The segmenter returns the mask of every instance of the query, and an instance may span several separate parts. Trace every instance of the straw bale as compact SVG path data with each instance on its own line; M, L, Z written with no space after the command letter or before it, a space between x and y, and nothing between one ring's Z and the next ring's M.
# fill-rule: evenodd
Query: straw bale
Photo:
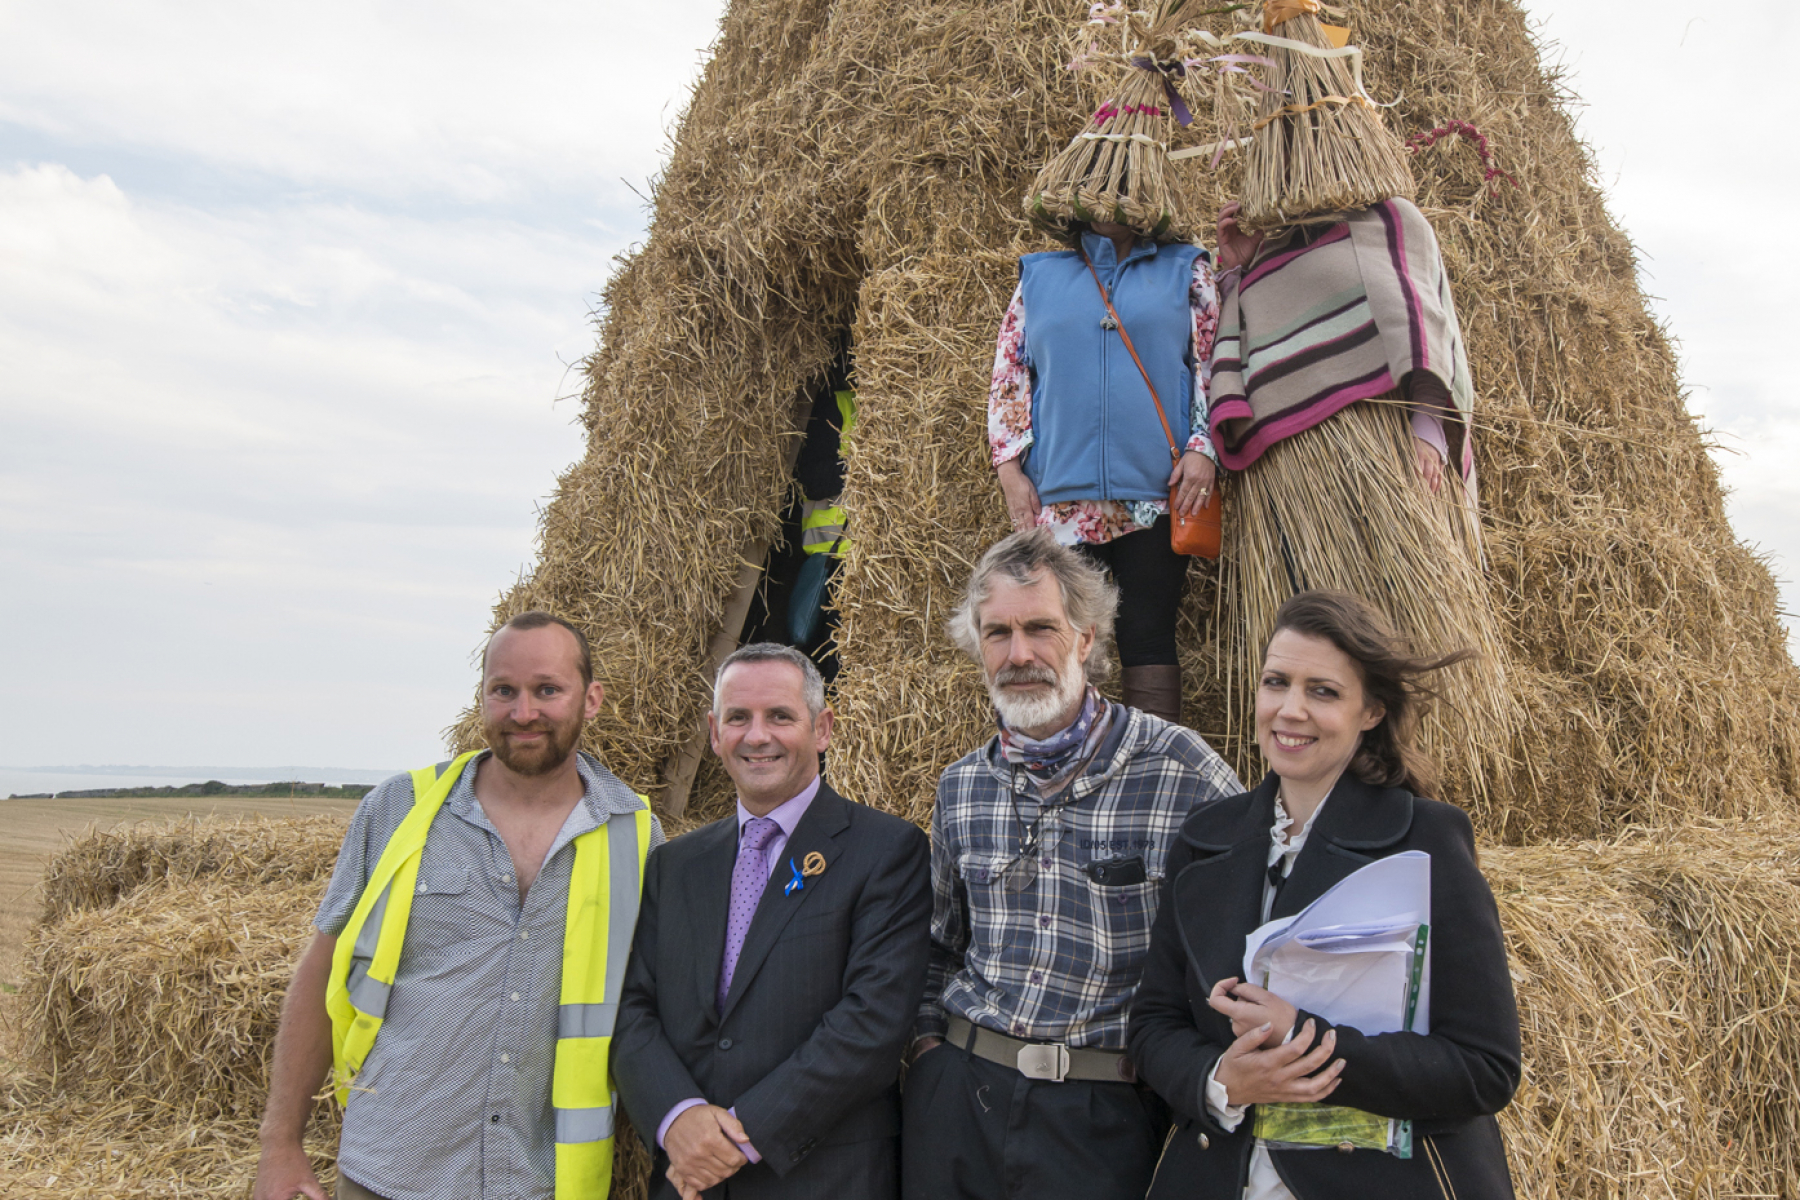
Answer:
M1487 851L1483 866L1498 896L1520 998L1526 1058L1526 1082L1502 1121L1522 1196L1800 1196L1799 985L1794 970L1800 931L1800 825L1784 819L1771 823L1702 822L1676 830L1635 835L1617 843L1505 848Z
M706 704L705 656L747 552L774 535L789 486L782 467L803 426L795 402L828 368L843 330L852 330L860 428L848 442L845 502L856 530L838 590L841 728L830 769L857 797L923 820L939 770L988 735L988 706L940 629L974 558L1007 527L981 435L993 335L1023 252L1049 247L1019 209L1033 176L1082 126L1107 83L1063 70L1068 35L1087 13L1076 0L923 1L900 10L869 0L737 0L679 128L655 196L651 236L610 281L586 388L587 455L561 479L543 514L537 565L499 601L496 622L529 605L561 610L589 631L610 700L587 745L640 791L660 789L662 765L689 736ZM1348 22L1367 55L1366 82L1402 138L1459 118L1479 126L1518 185L1485 181L1474 149L1446 140L1413 158L1420 205L1437 229L1462 313L1474 375L1489 587L1519 704L1533 718L1490 756L1508 764L1480 802L1466 786L1448 792L1504 842L1603 834L1639 823L1791 809L1800 790L1800 690L1766 566L1731 534L1703 433L1690 418L1668 339L1647 311L1630 242L1611 221L1566 110L1570 99L1512 0L1384 0L1352 6ZM1261 767L1242 730L1229 729L1213 634L1213 574L1196 568L1180 629L1187 676L1186 716L1252 777ZM1169 169L1179 208L1203 216L1237 192L1240 162L1214 175L1193 159ZM726 812L729 785L714 771L697 786L691 817ZM450 740L475 746L480 730L466 713ZM1215 136L1204 118L1175 138L1194 144Z
M28 943L26 1057L63 1090L87 1096L172 1106L201 1119L254 1116L266 1097L266 1054L292 967L311 934L308 922L323 892L323 882L261 884L207 880L148 884L110 907L77 912L35 931Z
M281 821L179 821L163 825L141 823L105 831L87 831L50 862L44 880L45 922L53 924L74 913L111 906L122 897L151 882L208 880L244 884L296 884L329 878L346 824L339 818L324 816Z
M1526 1070L1521 1092L1502 1117L1520 1196L1543 1200L1613 1197L1800 1196L1800 982L1800 820L1761 822L1706 821L1605 842L1484 847L1482 864L1498 899L1521 1008ZM0 1082L0 1194L43 1197L243 1195L255 1166L255 1136L276 1012L322 885L239 878L151 882L112 906L74 913L39 932L22 1008L28 1068ZM633 1136L620 1145L619 1196L640 1200L649 1160ZM336 1116L323 1105L309 1141L324 1171L335 1147ZM259 844L278 855L285 839L271 836Z

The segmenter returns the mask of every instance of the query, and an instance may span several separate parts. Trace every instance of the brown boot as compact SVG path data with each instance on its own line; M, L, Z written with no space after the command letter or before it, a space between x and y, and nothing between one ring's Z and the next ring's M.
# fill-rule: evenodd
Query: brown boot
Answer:
M1124 667L1121 673L1121 691L1123 703L1177 724L1181 723L1181 668L1178 664Z

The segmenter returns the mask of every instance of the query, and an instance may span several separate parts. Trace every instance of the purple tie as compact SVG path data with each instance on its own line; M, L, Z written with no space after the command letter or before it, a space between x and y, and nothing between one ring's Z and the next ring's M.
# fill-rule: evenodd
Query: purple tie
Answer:
M782 829L776 821L766 818L753 818L744 825L733 874L727 933L717 992L717 1006L723 1011L735 969L760 898L767 885L770 872L764 850Z

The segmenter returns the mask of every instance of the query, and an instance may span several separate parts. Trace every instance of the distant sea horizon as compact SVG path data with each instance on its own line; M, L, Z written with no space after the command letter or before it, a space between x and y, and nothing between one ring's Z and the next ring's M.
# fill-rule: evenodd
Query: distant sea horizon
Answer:
M393 769L328 767L296 765L261 767L231 766L172 766L101 764L0 767L0 801L9 796L110 788L177 786L214 780L233 785L292 781L331 784L376 784L400 771Z

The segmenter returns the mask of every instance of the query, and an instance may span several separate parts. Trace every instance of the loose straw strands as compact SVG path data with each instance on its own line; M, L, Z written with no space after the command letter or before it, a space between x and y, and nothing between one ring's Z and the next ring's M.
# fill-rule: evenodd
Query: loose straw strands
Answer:
M1800 1195L1800 822L1782 817L1754 822L1701 822L1606 842L1482 848L1482 865L1498 900L1522 1017L1525 1083L1501 1119L1520 1196L1537 1200ZM142 883L108 906L75 912L38 931L17 1023L27 1043L63 1039L54 1064L35 1055L6 1078L0 1117L0 1195L38 1200L243 1196L251 1179L275 1011L324 882L280 882L281 841L307 854L333 844L342 829L299 831L282 821L260 836L239 826L239 867L217 877ZM621 1130L615 1196L642 1200L650 1163L636 1137ZM328 1188L337 1133L337 1114L323 1105L307 1141ZM133 833L151 856L179 850L180 830ZM105 875L111 850L78 857ZM266 856L261 870L245 870L257 852Z
M1251 230L1290 224L1298 219L1360 208L1394 196L1413 198L1416 189L1401 142L1386 126L1344 58L1306 54L1279 44L1284 39L1328 51L1335 49L1313 13L1301 12L1275 27L1278 38L1267 41L1259 51L1276 64L1267 70L1242 184L1240 224Z
M1115 92L1094 114L1089 125L1043 168L1026 195L1025 210L1034 222L1057 234L1076 224L1098 221L1126 225L1152 237L1162 237L1176 221L1174 200L1165 177L1167 132L1172 118L1187 119L1185 104L1171 81L1183 72L1177 39L1188 0L1158 0L1149 13L1126 12L1123 5L1095 5L1089 26L1120 25L1121 52L1103 55L1095 42L1082 51L1071 67L1091 67L1102 60L1127 73Z
M1247 469L1229 477L1223 499L1227 517L1220 575L1219 659L1226 673L1227 728L1249 729L1261 657L1280 605L1299 590L1343 589L1370 599L1392 620L1416 653L1434 655L1472 646L1480 657L1448 668L1427 683L1440 694L1423 724L1423 742L1478 812L1491 804L1487 781L1507 773L1506 752L1522 716L1507 684L1504 647L1480 571L1478 528L1456 473L1446 468L1441 493L1432 496L1418 475L1406 408L1398 403L1362 402L1345 409L1320 425L1279 442Z
M1126 80L1115 99L1107 101L1094 115L1091 129L1080 133L1041 173L1027 198L1027 211L1041 226L1060 232L1077 223L1110 222L1125 225L1151 236L1164 235L1175 219L1173 199L1165 179L1167 102L1159 73L1140 69Z

